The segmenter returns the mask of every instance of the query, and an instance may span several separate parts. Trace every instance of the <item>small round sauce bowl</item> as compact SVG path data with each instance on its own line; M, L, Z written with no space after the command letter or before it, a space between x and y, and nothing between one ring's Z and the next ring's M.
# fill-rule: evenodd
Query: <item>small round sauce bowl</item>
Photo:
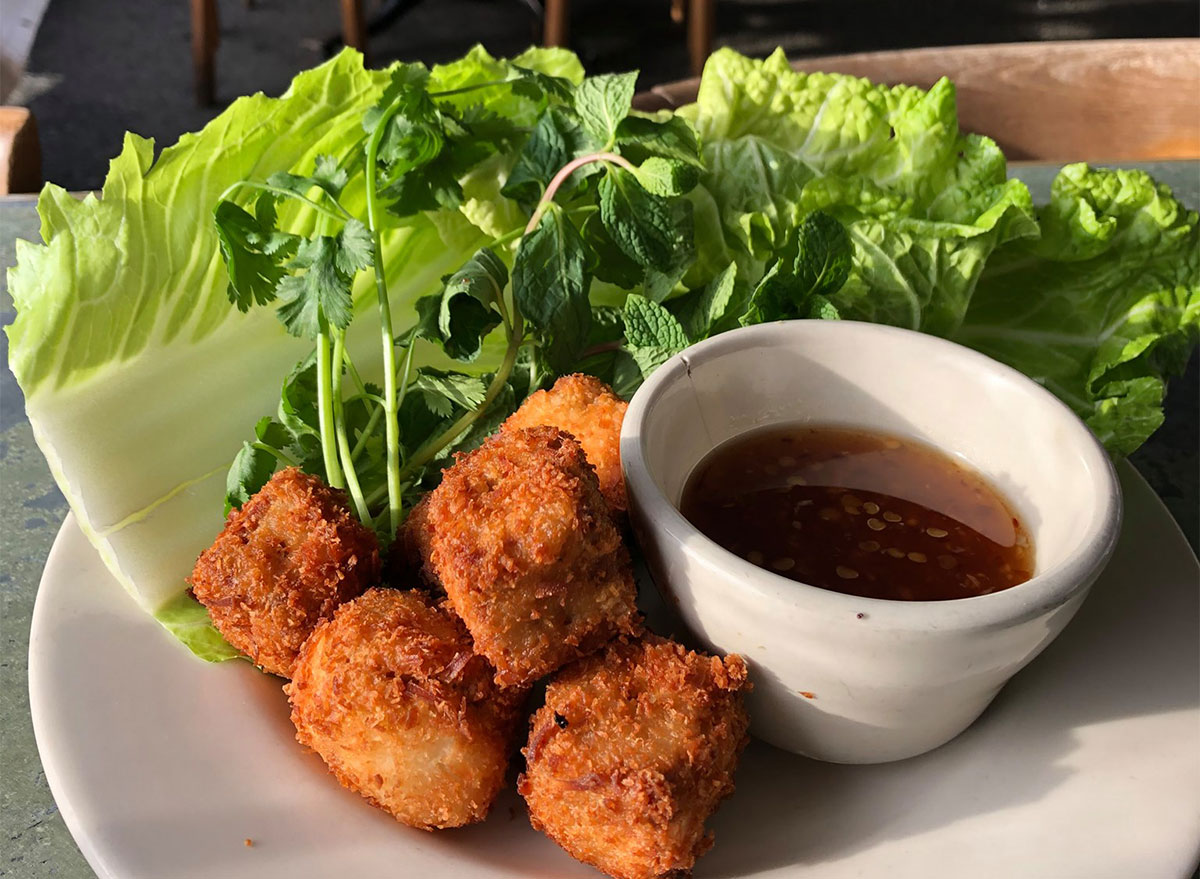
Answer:
M835 763L875 763L902 759L930 751L959 734L979 716L1007 681L1050 643L1074 615L1112 553L1119 531L1122 505L1118 483L1108 455L1086 426L1049 392L1014 370L968 348L928 335L874 324L816 320L779 322L730 331L686 349L659 368L634 396L622 428L621 449L634 526L652 577L693 634L711 650L744 655L752 669L751 728L758 737L787 750ZM857 597L799 583L751 564L702 535L677 509L692 468L715 446L746 431L771 424L807 424L859 428L923 441L976 470L1000 491L1032 537L1035 555L1034 578L1012 588L976 597L942 601L895 601Z

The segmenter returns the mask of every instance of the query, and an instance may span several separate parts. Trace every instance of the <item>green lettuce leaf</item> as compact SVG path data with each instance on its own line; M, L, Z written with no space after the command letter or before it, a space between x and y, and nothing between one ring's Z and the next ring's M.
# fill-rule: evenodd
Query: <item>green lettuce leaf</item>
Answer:
M729 50L719 50L706 65L696 103L679 111L693 121L703 140L706 171L694 196L699 262L687 280L695 286L706 282L731 260L738 263L740 276L755 283L771 253L782 245L788 232L814 210L827 211L845 224L855 250L849 280L832 301L841 315L947 335L959 327L988 256L1000 243L1037 234L1027 187L1007 178L1004 157L992 140L958 131L954 86L944 78L927 91L907 86L878 86L851 76L794 72L779 50L765 61L754 61Z
M155 160L152 141L128 134L99 195L77 200L59 187L47 185L38 201L43 244L17 242L17 264L8 275L18 317L8 329L11 367L25 393L28 416L39 444L82 529L117 579L141 605L179 633L178 601L197 555L220 529L225 472L248 427L277 406L280 378L308 353L310 344L288 336L269 308L240 312L226 300L226 279L211 209L230 183L280 172L310 173L318 155L342 156L361 141L363 113L377 100L389 74L364 69L360 55L349 50L314 70L300 74L280 99L257 95L239 99L198 133L185 135ZM450 249L431 220L420 218L384 234L385 258L397 327L412 323L416 298L441 289L441 277L458 268L484 240L473 226ZM378 319L364 317L351 327L348 343L365 374L379 371ZM361 274L353 292L355 310L371 312L375 293L369 272ZM186 642L211 654L212 644L190 617ZM313 218L296 211L288 220L298 229L311 228ZM346 193L346 203L361 204L361 193Z
M1091 169L1085 163L1066 166L1055 179L1050 203L1039 212L1043 237L1035 242L1015 242L996 253L985 268L964 323L953 338L1011 365L1045 385L1083 417L1109 449L1121 455L1134 451L1161 423L1166 377L1181 372L1200 336L1200 226L1196 212L1186 210L1168 190L1140 171Z

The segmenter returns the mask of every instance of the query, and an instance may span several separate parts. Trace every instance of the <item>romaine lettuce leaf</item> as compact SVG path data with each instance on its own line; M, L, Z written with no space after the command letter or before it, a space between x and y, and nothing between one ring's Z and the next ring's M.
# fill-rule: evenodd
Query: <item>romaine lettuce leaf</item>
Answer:
M964 322L954 338L1011 365L1040 382L1075 409L1111 451L1130 454L1161 424L1165 377L1182 372L1190 352L1200 338L1200 227L1196 213L1178 204L1167 187L1158 185L1145 173L1133 170L1099 170L1079 163L1065 167L1055 179L1050 203L1040 211L1041 240L1008 244L989 260Z

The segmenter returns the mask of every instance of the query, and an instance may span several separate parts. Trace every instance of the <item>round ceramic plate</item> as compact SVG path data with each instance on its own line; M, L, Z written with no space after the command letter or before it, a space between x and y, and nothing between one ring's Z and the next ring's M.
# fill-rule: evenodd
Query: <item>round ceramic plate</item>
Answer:
M1121 467L1127 522L1112 563L1067 631L1005 689L981 719L958 739L926 756L885 766L823 765L752 742L738 771L736 793L714 818L715 846L696 868L695 877L1048 877L1179 877L1189 875L1200 855L1200 568L1165 508L1130 467ZM214 876L263 879L330 876L487 877L599 877L530 828L520 800L510 788L482 826L434 834L407 829L337 784L317 757L296 744L279 681L238 662L211 666L195 660L123 595L70 517L48 559L33 618L29 663L33 720L46 775L69 828L98 875L123 879Z

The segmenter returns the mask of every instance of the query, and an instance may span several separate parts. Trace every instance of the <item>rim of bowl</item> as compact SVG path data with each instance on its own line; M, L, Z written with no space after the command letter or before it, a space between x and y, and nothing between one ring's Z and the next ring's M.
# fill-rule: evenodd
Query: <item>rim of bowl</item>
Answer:
M1110 457L1088 427L1057 397L1024 374L983 354L946 339L906 329L860 321L786 320L735 329L687 347L660 366L633 396L622 426L620 448L625 477L631 494L643 508L646 520L679 544L683 552L707 568L731 576L729 587L764 599L838 617L863 614L877 626L901 629L983 629L1005 626L1037 616L1063 604L1093 581L1110 558L1120 531L1123 504L1118 479ZM847 338L876 336L893 344L939 347L959 358L963 368L1021 385L1030 394L1042 397L1060 415L1091 472L1097 501L1086 529L1075 551L1060 563L1016 586L984 595L948 600L910 601L861 597L829 590L787 578L757 566L724 549L689 522L662 491L646 467L643 424L652 416L653 404L669 385L687 377L693 363L717 359L732 351L748 347L777 347L781 339L793 340L796 334L844 334ZM940 443L926 441L944 452L954 452Z

